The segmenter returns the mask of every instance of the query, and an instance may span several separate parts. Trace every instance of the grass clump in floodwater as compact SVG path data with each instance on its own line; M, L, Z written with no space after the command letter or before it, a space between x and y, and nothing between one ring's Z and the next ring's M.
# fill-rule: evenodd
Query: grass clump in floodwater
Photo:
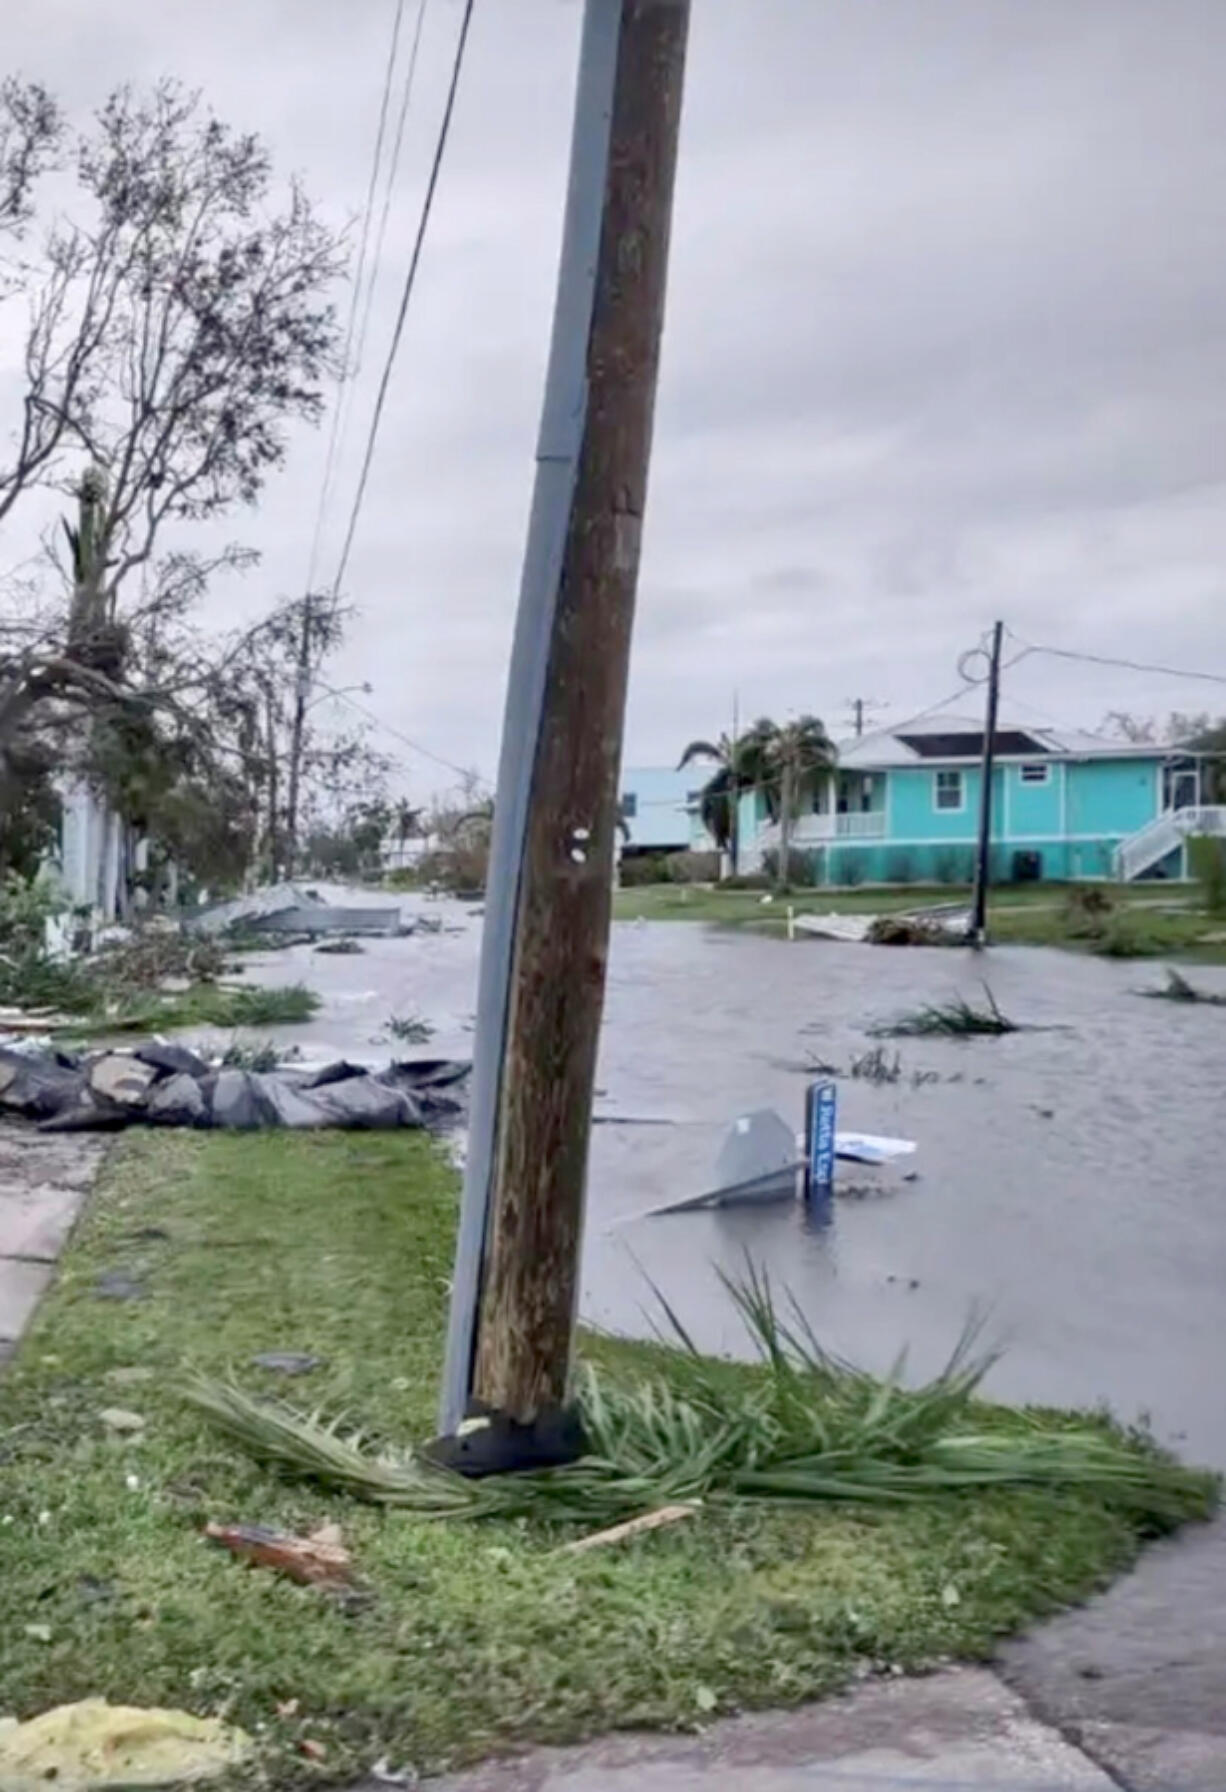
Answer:
M1180 1003L1226 1007L1226 994L1204 991L1196 987L1177 970L1172 967L1166 970L1166 984L1139 992L1150 998L1168 1000Z
M435 1029L432 1023L415 1012L402 1016L392 1015L386 1024L386 1032L392 1040L399 1044L421 1045L427 1043L434 1035Z
M858 1056L853 1056L849 1068L851 1079L866 1081L875 1085L899 1083L902 1076L901 1054L896 1051L891 1057L883 1045L879 1044Z
M962 1038L978 1036L1000 1036L1018 1031L1020 1026L1003 1013L990 989L984 985L985 1004L977 1007L961 995L941 1004L927 1004L871 1030L874 1037L939 1037Z
M0 1381L0 1579L0 1677L5 1710L21 1716L87 1696L225 1715L259 1737L261 1788L365 1782L379 1759L425 1774L523 1746L636 1727L685 1728L721 1711L796 1704L846 1686L860 1670L925 1670L948 1658L982 1660L1000 1636L1089 1595L1133 1562L1145 1538L1211 1503L1213 1487L1095 1418L1004 1411L959 1386L970 1359L920 1393L798 1358L756 1366L695 1359L691 1351L584 1336L585 1409L611 1467L584 1466L577 1481L515 1493L530 1515L436 1523L281 1472L228 1443L180 1394L186 1371L273 1395L284 1385L252 1359L268 1351L303 1351L320 1360L302 1399L398 1449L433 1431L456 1222L456 1174L420 1133L127 1134L115 1149L31 1331ZM343 1600L240 1563L201 1540L207 1521L266 1525L301 1535L338 1523L366 1595ZM558 1547L644 1496L624 1484L627 1463L683 1489L711 1488L693 1518L625 1544L568 1557ZM141 1278L145 1299L97 1299L99 1279L118 1270ZM142 1432L112 1435L99 1414L118 1404L144 1418ZM1022 1453L1035 1478L1007 1479ZM772 1490L747 1477L786 1471Z
M220 1060L221 1068L245 1070L256 1073L270 1073L277 1069L281 1061L281 1055L276 1045L270 1040L257 1041L247 1044L233 1039L225 1049Z

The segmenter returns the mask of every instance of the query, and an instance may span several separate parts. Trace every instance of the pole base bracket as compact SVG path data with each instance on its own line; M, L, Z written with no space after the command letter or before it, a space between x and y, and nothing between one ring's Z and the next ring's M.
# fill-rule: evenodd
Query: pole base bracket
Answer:
M421 1454L426 1461L470 1478L564 1467L577 1462L585 1452L585 1439L577 1411L572 1407L548 1409L526 1423L471 1401L468 1415L454 1435L439 1436L422 1447Z

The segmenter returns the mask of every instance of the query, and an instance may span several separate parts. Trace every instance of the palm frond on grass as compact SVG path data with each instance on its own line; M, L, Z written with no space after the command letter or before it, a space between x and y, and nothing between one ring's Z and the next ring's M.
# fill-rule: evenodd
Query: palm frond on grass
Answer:
M1000 1036L1018 1031L1020 1027L1002 1012L991 990L984 985L986 1004L978 1008L961 995L944 1004L927 1004L871 1031L873 1037L949 1037Z
M604 1526L673 1504L753 1501L907 1503L981 1489L1026 1488L1091 1495L1161 1529L1210 1513L1216 1502L1216 1480L1105 1427L1019 1412L996 1429L975 1396L995 1355L979 1351L980 1325L969 1324L942 1373L915 1390L903 1386L903 1359L883 1378L859 1370L824 1351L795 1302L781 1313L767 1276L750 1265L744 1278L724 1282L763 1358L757 1373L701 1356L670 1317L680 1347L665 1372L631 1385L584 1365L576 1392L588 1453L572 1467L470 1481L434 1466L412 1451L376 1451L354 1433L215 1382L196 1380L185 1389L187 1400L247 1451L271 1465L369 1502L409 1510L424 1518L515 1518Z

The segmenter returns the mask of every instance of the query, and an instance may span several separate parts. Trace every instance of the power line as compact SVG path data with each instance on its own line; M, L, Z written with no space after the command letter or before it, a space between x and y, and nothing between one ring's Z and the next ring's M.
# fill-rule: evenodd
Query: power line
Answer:
M312 590L326 511L334 473L340 434L340 425L347 385L351 377L350 361L368 247L370 228L381 163L395 64L406 0L397 0L385 69L379 115L363 214L354 284L346 328L337 398L333 411L325 457L324 472L313 534L305 590ZM370 281L372 288L377 251Z
M376 276L386 235L391 203L409 111L428 0L419 0L415 24L386 181L372 264L372 275L367 284L366 301L358 337L355 359L355 374L361 370L373 305Z
M380 423L416 277L450 127L475 0L466 0L461 22L445 106L404 288L369 427L366 448L341 555L333 585L334 593L338 593L346 570L366 490Z
M1128 659L1064 649L1042 644L1027 643L1010 631L1012 637L1023 650L1008 663L1013 664L1030 655L1035 654L1129 670L1160 677L1180 678L1226 685L1226 674L1222 674L1144 663Z
M422 757L454 773L464 780L475 774L479 783L490 789L490 781L472 767L461 766L436 753L406 735L375 712L357 702L346 693L326 686L319 686L327 695L344 703L371 723Z

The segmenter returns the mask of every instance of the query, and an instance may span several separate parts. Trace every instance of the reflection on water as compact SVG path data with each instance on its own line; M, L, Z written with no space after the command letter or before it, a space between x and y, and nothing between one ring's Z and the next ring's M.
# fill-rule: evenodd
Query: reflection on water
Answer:
M1007 1349L988 1386L1005 1398L1084 1404L1105 1400L1125 1419L1148 1411L1158 1432L1197 1457L1226 1465L1226 1409L1219 1364L1226 1271L1226 1109L1221 1099L1226 1011L1136 999L1135 989L1161 980L1161 968L1030 949L999 949L978 960L951 950L882 949L768 940L674 923L615 928L599 1080L602 1112L673 1120L673 1126L600 1125L594 1135L582 1309L590 1320L619 1330L640 1331L652 1322L644 1268L707 1347L740 1351L744 1341L714 1272L738 1269L747 1250L801 1301L830 1348L882 1369L907 1345L915 1373L935 1368L977 1305ZM810 1056L847 1065L873 1019L961 990L974 999L985 974L1006 1014L1037 1029L993 1040L899 1042L904 1075L897 1084L840 1083L841 1125L917 1139L918 1156L883 1172L844 1164L832 1226L814 1232L791 1207L634 1219L647 1208L705 1189L724 1128L738 1111L769 1104L800 1125L805 1077L792 1068ZM312 1026L281 1033L316 1050L386 1058L381 1029L391 1013L421 1012L437 1025L429 1050L469 1055L479 927L452 904L422 907L462 931L367 943L364 957L322 957L300 947L251 967L262 982L304 977L323 992L326 1006ZM1196 973L1205 986L1226 987L1221 970ZM941 1082L912 1086L915 1070L940 1072Z

